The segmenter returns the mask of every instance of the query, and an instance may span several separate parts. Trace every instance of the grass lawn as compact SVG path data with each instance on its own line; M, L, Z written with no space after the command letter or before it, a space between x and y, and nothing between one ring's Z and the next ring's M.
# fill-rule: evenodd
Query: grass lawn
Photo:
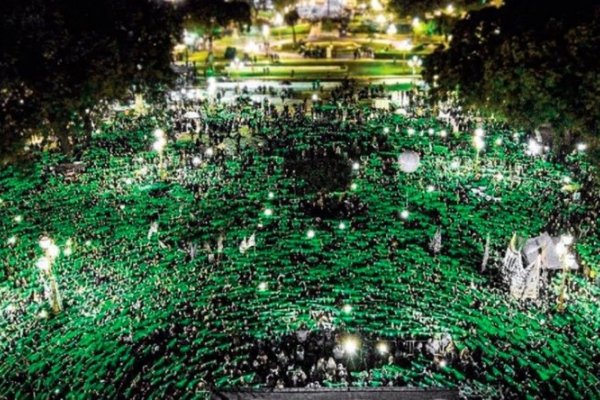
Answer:
M334 60L304 60L291 60L281 64L273 65L268 65L270 72L266 77L263 72L264 65L258 65L253 70L249 67L245 67L236 71L231 70L227 67L221 70L224 73L230 72L232 77L247 78L253 77L276 78L292 78L292 69L294 72L294 79L340 79L349 76L357 78L371 78L408 75L413 72L405 63L399 62L395 64L393 62L385 61L369 60L342 62Z

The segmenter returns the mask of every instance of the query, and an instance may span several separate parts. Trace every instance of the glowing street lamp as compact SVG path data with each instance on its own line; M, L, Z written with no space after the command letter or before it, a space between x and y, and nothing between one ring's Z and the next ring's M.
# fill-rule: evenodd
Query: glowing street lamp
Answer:
M416 73L416 69L421 67L422 65L422 59L417 56L413 56L408 62L409 67L411 67L412 71L412 75L415 75Z
M392 36L397 34L397 30L396 25L392 23L392 24L389 25L386 32L387 34L388 35Z
M216 94L217 88L217 82L215 78L213 77L209 77L207 80L207 91L210 96L214 96Z
M479 166L479 161L480 153L484 150L485 146L485 139L484 141L485 131L481 128L477 128L474 133L473 144L474 148L476 149L475 168L477 170Z
M541 154L543 150L543 146L535 140L534 139L530 139L528 143L528 147L527 154L532 156L536 156Z
M476 136L475 136L473 140L473 144L478 154L485 148L485 142L483 138L484 137Z
M162 138L160 138L153 143L153 150L160 154L163 152L166 145L166 139Z
M371 0L370 2L370 6L373 11L382 11L384 8L380 1L378 0Z
M558 310L559 312L563 312L565 307L564 306L565 301L568 297L566 292L568 279L570 268L575 262L573 255L569 251L569 247L573 245L574 239L572 235L563 235L556 246L556 250L560 260L563 267L563 275L560 289L559 293Z
M36 263L37 268L40 270L41 278L44 285L44 293L54 314L58 314L62 309L61 297L56 279L52 269L53 264L60 253L60 250L49 237L44 237L39 242L40 247L44 250L45 255L39 259Z
M189 59L189 49L195 45L198 39L198 35L195 33L191 33L186 30L185 29L184 34L183 41L185 45L185 61L187 66Z
M270 26L266 24L263 24L262 27L262 35L266 40L270 35Z
M265 23L262 27L262 34L264 41L264 45L265 55L268 56L269 54L269 44L268 40L270 35L270 26L266 24Z
M419 17L414 17L412 20L411 24L412 28L413 40L416 40L417 36L421 35L424 33L425 29L425 24L421 21Z
M380 14L376 17L375 21L377 24L382 25L386 23L386 19L385 15L381 14Z
M576 148L578 152L583 152L588 149L586 148L588 147L587 144L583 143L578 143L580 144L577 144Z
M157 129L153 132L154 138L155 136L156 141L154 142L152 147L154 151L158 153L159 157L159 171L162 176L163 170L163 153L167 143L165 132L161 129Z
M229 67L233 70L239 71L241 68L245 66L245 64L236 57L232 62L231 62Z
M406 52L407 52L411 51L413 47L412 41L408 39L406 39L401 41L395 46L401 51Z
M245 47L245 52L249 54L249 55L253 55L258 52L258 46L255 42L251 41L247 43Z
M183 40L185 45L187 46L191 46L194 45L198 37L196 33L191 33L187 31L184 31L184 36Z
M50 260L46 257L42 257L37 261L36 265L40 271L41 271L47 274L50 270Z
M38 243L39 247L43 249L43 250L47 250L50 246L52 243L51 239L47 237L42 237Z
M49 248L48 248L46 252L50 260L53 260L57 258L60 253L60 249L55 244L51 244Z
M280 13L276 13L274 17L273 22L276 26L282 26L284 23L284 19L282 14Z
M377 344L377 351L381 354L379 355L384 355L388 353L389 352L389 348L388 344L384 342L381 342Z
M360 346L360 343L358 339L354 337L348 337L343 341L342 345L344 349L344 350L348 356L352 356L355 355L358 350Z

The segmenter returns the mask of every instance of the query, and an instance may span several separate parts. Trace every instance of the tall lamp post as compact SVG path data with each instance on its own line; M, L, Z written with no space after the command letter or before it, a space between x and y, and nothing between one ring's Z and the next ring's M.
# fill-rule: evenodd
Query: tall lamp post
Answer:
M485 141L484 139L485 135L485 131L481 128L477 128L475 131L473 139L473 146L474 146L476 150L475 167L475 171L478 171L479 169L480 154L485 147Z
M45 255L38 260L36 265L40 271L42 280L44 284L44 290L45 296L53 313L56 315L62 311L62 304L61 297L57 281L54 273L52 269L54 262L61 252L51 239L45 237L40 240L39 245L44 251Z
M412 73L413 85L417 68L421 67L423 62L421 58L415 55L408 61L408 66L412 69Z
M268 57L269 55L269 41L268 41L270 34L270 29L269 25L265 24L262 27L262 34L264 41L265 52L265 56Z
M560 242L559 240L557 251L562 265L562 278L560 287L559 292L559 297L558 301L557 310L562 313L565 309L565 301L567 298L567 288L569 280L569 276L570 268L574 260L573 255L569 253L568 249L573 243L573 237L569 235L561 236Z
M159 174L162 179L164 175L163 162L163 154L167 141L164 131L160 129L156 129L153 134L156 140L153 144L153 150L157 152L159 156Z

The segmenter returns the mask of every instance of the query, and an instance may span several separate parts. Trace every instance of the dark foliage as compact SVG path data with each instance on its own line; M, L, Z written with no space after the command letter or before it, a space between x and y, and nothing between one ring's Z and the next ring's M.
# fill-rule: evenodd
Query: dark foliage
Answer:
M535 129L546 126L556 148L570 151L581 136L596 142L600 118L600 82L597 75L600 65L596 54L600 46L600 9L596 1L578 0L568 5L538 0L525 2L512 0L500 8L488 8L473 12L455 26L450 48L440 48L426 61L426 79L434 86L434 94L442 98L457 91L461 101L473 109L481 108L499 118L505 118L526 129Z
M94 117L111 101L130 95L133 88L137 91L170 82L172 76L170 68L171 48L180 31L177 14L167 2L150 0L101 0L90 2L67 0L8 0L0 2L0 11L3 21L0 27L0 89L2 96L0 115L0 148L5 152L21 145L34 135L58 139L63 150L69 152L75 142L90 133Z

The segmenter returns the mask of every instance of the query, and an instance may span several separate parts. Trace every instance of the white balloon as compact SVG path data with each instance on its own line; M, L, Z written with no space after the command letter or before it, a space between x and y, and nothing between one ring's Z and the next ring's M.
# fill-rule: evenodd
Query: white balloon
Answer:
M406 151L401 154L399 158L400 169L406 173L410 173L415 172L419 168L420 164L420 155L413 151Z

